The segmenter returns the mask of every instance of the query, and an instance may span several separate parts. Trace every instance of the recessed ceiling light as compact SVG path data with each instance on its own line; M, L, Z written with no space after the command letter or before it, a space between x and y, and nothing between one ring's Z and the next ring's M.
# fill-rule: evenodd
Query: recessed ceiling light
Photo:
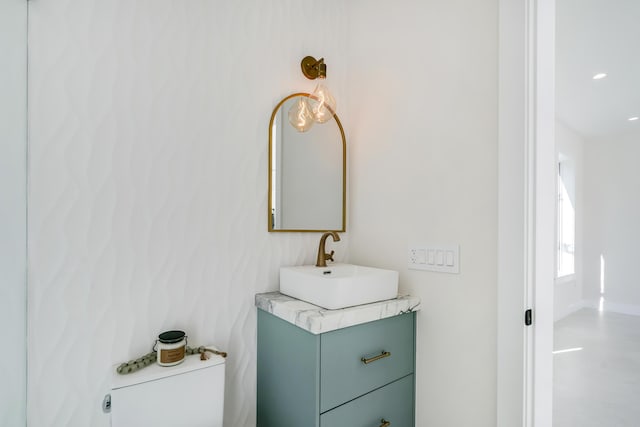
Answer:
M593 77L594 80L599 80L604 78L608 76L607 75L606 73L597 73L599 74L595 74Z
M632 121L636 121L640 119L640 117L636 116L632 117L631 117L627 120Z

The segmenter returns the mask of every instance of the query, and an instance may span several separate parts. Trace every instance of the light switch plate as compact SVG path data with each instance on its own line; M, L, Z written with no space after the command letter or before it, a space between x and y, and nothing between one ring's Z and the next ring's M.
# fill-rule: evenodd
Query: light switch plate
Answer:
M421 244L411 244L408 250L408 269L431 271L458 274L459 272L459 245Z

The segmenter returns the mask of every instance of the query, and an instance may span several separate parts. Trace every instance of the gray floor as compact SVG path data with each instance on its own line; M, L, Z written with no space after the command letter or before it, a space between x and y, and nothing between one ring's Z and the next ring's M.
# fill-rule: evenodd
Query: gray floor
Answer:
M554 351L582 348L582 350L554 354L553 427L640 427L640 317L611 313L601 313L593 309L583 309L555 323Z

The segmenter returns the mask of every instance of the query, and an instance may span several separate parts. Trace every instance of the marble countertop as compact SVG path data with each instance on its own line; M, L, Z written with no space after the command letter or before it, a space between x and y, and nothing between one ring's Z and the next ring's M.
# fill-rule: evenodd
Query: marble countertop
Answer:
M301 328L313 334L319 334L372 321L386 318L413 311L420 311L420 298L411 296L399 296L395 299L388 300L335 310L328 310L277 292L272 292L255 295L255 305L259 308Z

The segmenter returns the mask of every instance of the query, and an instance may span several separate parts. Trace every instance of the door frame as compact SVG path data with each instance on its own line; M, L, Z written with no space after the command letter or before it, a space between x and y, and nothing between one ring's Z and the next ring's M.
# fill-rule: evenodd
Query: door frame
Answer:
M555 0L499 0L499 47L498 238L497 386L497 427L548 427L552 425L553 315L553 299L555 212L554 172L555 168L555 110L554 87L555 59ZM524 325L525 309L533 309L533 325Z

